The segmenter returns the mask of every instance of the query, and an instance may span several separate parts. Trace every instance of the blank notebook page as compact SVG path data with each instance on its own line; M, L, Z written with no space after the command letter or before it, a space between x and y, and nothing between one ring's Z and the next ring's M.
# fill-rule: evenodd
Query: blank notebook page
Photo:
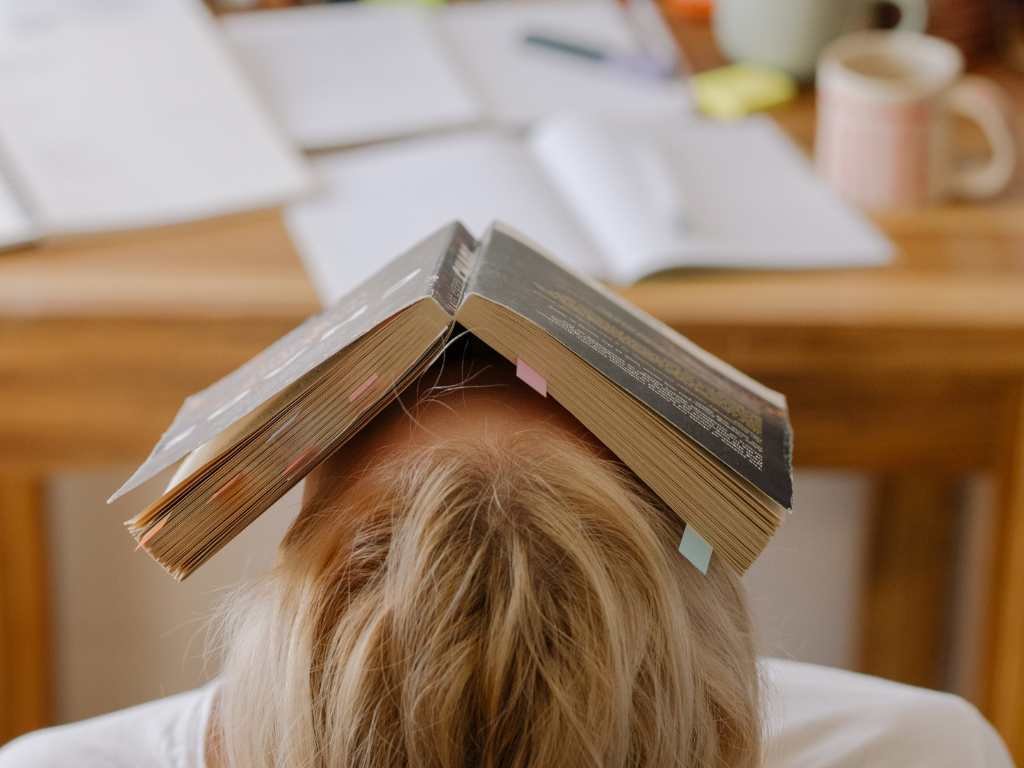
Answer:
M449 60L436 35L427 10L420 8L349 3L325 6L226 15L222 27L260 91L290 137L306 149L321 149L393 137L473 122L480 118L478 105Z
M6 160L21 183L30 206L46 232L69 232L154 225L272 205L295 196L309 182L304 164L276 132L236 70L204 8L195 0L139 0L130 3L71 0L41 3L6 0L0 3L0 134Z
M625 14L615 0L490 0L450 5L438 18L443 39L454 50L455 58L483 100L488 116L501 123L527 124L563 109L597 113L634 113L671 107L683 109L689 104L683 83L676 79L652 79L631 74L575 56L525 44L524 39L528 33L540 33L617 53L635 53L641 50Z

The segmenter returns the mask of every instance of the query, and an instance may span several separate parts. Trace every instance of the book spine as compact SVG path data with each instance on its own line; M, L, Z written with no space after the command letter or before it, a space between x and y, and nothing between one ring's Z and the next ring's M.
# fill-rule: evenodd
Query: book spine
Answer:
M436 277L433 290L433 296L449 315L454 317L463 299L470 276L474 269L479 244L461 224L455 226L449 245L441 257L435 273Z

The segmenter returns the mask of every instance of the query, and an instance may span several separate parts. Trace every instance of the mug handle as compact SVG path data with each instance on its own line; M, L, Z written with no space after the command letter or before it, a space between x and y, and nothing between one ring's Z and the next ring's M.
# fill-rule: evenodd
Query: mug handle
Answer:
M980 166L968 166L955 171L950 181L950 193L960 197L970 199L980 199L994 196L1004 190L1012 180L1017 162L1017 145L1008 97L1002 89L990 80L977 76L966 76L954 85L944 98L944 107L947 111L964 117L976 123L984 134L991 148L991 158Z
M929 15L929 0L892 0L892 4L898 7L900 12L900 18L894 29L902 31L924 32L927 26Z

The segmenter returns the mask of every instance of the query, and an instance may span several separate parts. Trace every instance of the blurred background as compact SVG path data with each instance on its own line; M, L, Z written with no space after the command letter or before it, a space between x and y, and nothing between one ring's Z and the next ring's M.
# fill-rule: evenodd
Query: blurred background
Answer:
M0 703L0 744L26 730L88 717L196 686L216 673L216 657L207 655L206 621L238 581L264 572L297 507L297 488L186 583L177 584L135 547L121 524L161 491L167 476L108 506L105 500L144 458L185 396L212 383L432 230L457 217L479 236L493 219L508 221L570 265L599 279L713 353L788 395L796 439L796 508L746 579L763 653L852 669L960 694L977 704L1024 761L1024 189L1017 171L1024 86L1024 4L1007 0L627 0L493 0L326 3L164 0L0 0Z

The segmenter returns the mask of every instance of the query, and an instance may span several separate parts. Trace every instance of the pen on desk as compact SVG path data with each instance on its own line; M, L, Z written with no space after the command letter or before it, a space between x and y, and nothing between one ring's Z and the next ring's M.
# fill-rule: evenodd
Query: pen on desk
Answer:
M524 43L552 51L577 57L601 65L646 77L663 79L673 77L676 73L676 62L666 62L648 54L638 53L620 53L602 49L590 44L541 33L529 33L524 36Z

